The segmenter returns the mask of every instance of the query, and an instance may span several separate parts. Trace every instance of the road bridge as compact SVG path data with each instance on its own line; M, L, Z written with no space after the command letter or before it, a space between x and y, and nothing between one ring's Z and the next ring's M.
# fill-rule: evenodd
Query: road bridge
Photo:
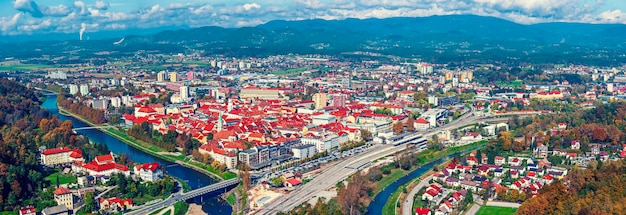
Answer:
M237 184L240 182L239 178L232 179L226 180L220 182L199 188L193 190L185 193L179 194L177 193L173 194L168 198L158 203L132 211L126 214L133 215L138 215L149 214L159 209L166 207L171 206L180 201L184 201L213 192L219 190L224 189L224 190Z

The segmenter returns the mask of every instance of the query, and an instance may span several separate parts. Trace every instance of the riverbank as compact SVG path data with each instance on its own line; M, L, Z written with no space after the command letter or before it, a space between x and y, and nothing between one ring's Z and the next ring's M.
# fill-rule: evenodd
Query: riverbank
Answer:
M449 162L450 158L439 162L439 161L456 153L465 153L469 151L484 147L487 143L487 140L477 142L462 146L447 148L441 151L426 150L419 153L420 161L421 166L414 167L407 171L400 169L393 171L386 179L384 184L382 180L377 184L377 189L374 196L378 195L377 191L384 190L393 183L407 176L411 173L425 166L433 164L433 166L448 162ZM382 209L382 214L395 214L399 204L399 197L404 193L406 188L410 185L416 182L425 175L431 172L433 170L428 170L405 183L400 185L387 199Z
M97 129L127 144L132 147L155 157L190 168L209 176L217 180L225 180L237 177L233 172L226 172L220 173L211 166L208 166L190 159L182 155L174 156L168 153L164 153L164 150L155 150L155 146L133 138L126 135L122 135L115 132L114 128L98 128L105 125L98 125L78 115L67 110L58 105L59 113L60 114L73 117L93 127L98 127Z

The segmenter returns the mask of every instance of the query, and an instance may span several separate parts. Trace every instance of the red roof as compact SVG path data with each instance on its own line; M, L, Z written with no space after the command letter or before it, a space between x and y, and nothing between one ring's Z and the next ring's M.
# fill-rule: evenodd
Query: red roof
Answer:
M57 147L59 148L48 149L43 151L44 156L45 155L49 155L62 153L66 153L72 151L72 149L67 147Z
M20 209L20 214L24 214L35 213L38 211L33 207L35 206L28 205L30 206L22 207Z
M68 194L72 193L70 189L64 187L60 187L55 190L52 192L56 195L61 195Z
M101 155L96 157L94 160L96 162L100 164L112 162L114 162L114 159L112 155L110 154L104 154L106 155Z
M415 213L418 215L428 215L430 213L430 209L421 207L419 207L415 209Z
M144 169L147 170L154 172L155 171L159 168L159 163L155 162L153 163L149 163L137 165L136 168L138 170Z
M426 192L426 193L431 196L434 197L438 195L438 192L436 191L437 190L431 189Z
M417 118L419 119L415 120L415 123L422 124L428 124L430 123L426 120L422 118Z
M289 180L285 181L293 186L296 186L300 184L301 182L299 180L295 179L287 179Z
M82 151L78 149L74 149L72 152L71 154L70 152L70 157L75 158L82 158Z

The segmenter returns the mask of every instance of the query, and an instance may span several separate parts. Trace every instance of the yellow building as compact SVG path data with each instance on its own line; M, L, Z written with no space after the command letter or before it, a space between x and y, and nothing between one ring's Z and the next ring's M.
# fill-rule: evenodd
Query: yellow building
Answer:
M170 74L170 82L177 82L178 80L178 74L177 72L173 72L171 73Z
M166 79L166 72L164 71L162 71L158 73L157 76L157 81L160 82L164 82Z
M453 76L453 75L452 71L447 71L445 74L445 80L448 81L452 80Z
M281 98L280 91L282 90L271 88L266 89L262 88L245 88L240 91L239 97L242 99L250 98L271 99L277 99Z
M313 97L314 105L315 109L322 109L326 107L327 99L327 95L324 93L315 93Z
M73 207L74 196L72 192L72 191L67 188L63 187L59 187L53 192L54 194L55 201L56 201L58 205L62 205L66 206L67 209L71 210L75 209Z

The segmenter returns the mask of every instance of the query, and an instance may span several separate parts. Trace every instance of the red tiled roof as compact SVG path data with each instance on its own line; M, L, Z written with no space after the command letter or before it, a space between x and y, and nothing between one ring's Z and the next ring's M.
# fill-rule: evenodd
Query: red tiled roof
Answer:
M419 119L415 120L415 123L422 124L428 124L430 123L426 120L422 118L417 118Z
M35 206L28 205L30 206L22 207L20 209L20 214L24 214L35 213L37 212L36 208L33 207Z
M148 170L153 172L157 170L159 167L160 166L159 163L155 162L154 163L150 163L142 164L136 166L136 169L140 170L143 169Z
M101 155L96 157L94 160L95 161L98 163L105 163L114 162L114 159L112 155L110 154L104 154L106 155Z
M72 193L70 189L64 187L60 187L55 190L52 192L56 195L61 195L68 194Z
M48 149L43 151L43 154L46 155L50 155L55 154L64 153L72 151L72 149L67 147L57 147L59 148Z
M430 209L421 207L419 207L415 209L415 213L418 215L428 215L430 213Z

